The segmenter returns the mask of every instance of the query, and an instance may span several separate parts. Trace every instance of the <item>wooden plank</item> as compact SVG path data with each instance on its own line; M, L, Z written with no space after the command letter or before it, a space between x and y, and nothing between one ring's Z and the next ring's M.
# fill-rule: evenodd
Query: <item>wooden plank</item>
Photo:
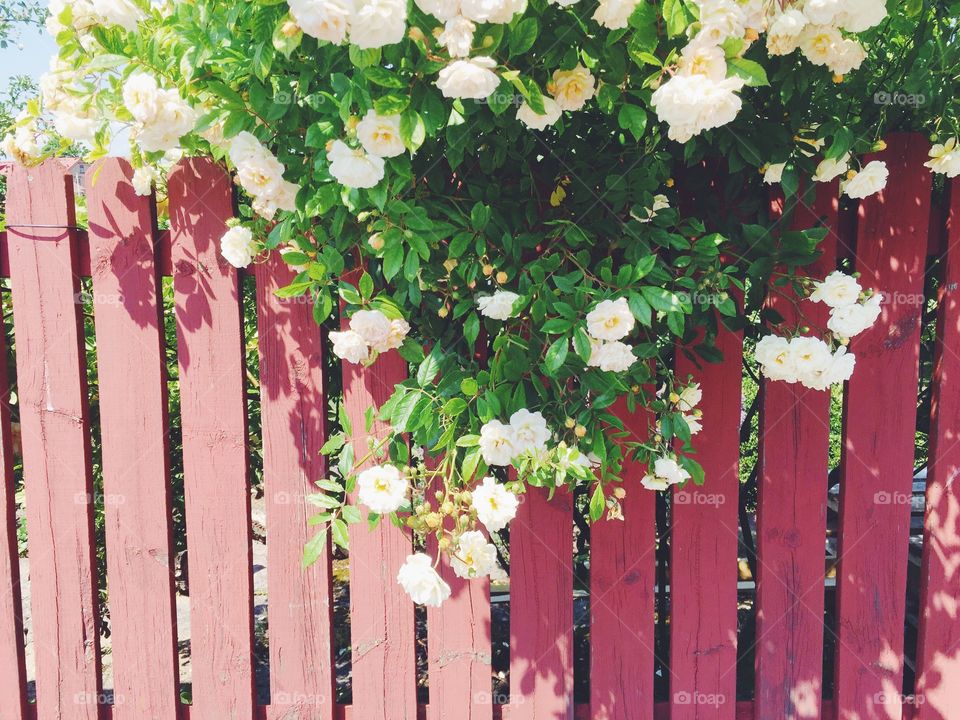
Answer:
M559 720L573 718L573 578L572 499L569 491L561 489L548 501L546 489L530 487L524 496L516 517L510 524L510 701L503 714L511 720Z
M168 183L181 399L186 523L187 528L191 625L191 663L193 670L193 714L196 720L248 720L253 717L251 534L247 462L243 343L238 274L219 254L219 240L232 213L232 187L229 177L211 161L192 159L181 162L170 175Z
M87 394L80 308L75 235L67 227L75 225L72 179L55 160L34 168L15 167L8 178L7 219L11 226L48 225L61 227L9 227L8 233L17 357L17 383L20 403L30 560L33 638L36 655L37 714L38 719L96 720L100 696L99 647L96 570L93 537L93 512Z
M11 388L8 375L8 351L5 333L0 327L0 470L3 482L0 492L0 590L0 694L5 700L0 706L0 720L28 720L29 709L26 694L26 682L21 584L18 545L18 530L16 512L16 481L14 475L14 454L11 429L10 398Z
M490 583L488 578L466 579L458 577L453 571L448 558L445 554L441 559L438 571L451 588L451 596L439 608L427 607L427 616L429 704L427 710L427 720L444 720L453 717L469 720L492 720L493 709L492 682L492 659ZM437 551L437 540L431 535L428 539L428 552L434 556ZM433 458L426 458L429 465Z
M835 696L840 718L898 720L902 713L901 697L907 556L914 453L914 441L925 248L930 210L931 174L922 164L930 144L920 135L891 137L888 149L873 159L886 160L890 173L889 184L883 192L860 202L856 266L864 287L878 289L885 295L882 316L874 327L852 340L851 349L857 358L856 369L848 387L845 405L842 469L838 587L838 631Z
M131 183L133 172L126 160L110 159L100 163L86 175L93 280L93 297L99 379L105 524L116 720L176 719L179 689L170 522L171 508L167 454L167 403L158 274L154 259L151 199L137 196Z
M739 431L741 407L741 335L722 329L716 342L725 360L720 364L703 363L700 369L685 354L679 353L675 372L682 381L690 375L701 384L704 440L697 443L697 459L705 470L705 485L674 490L672 507L671 556L671 720L730 720L734 717L736 693L737 621L736 568L737 564ZM709 592L709 602L701 602L705 592Z
M811 720L821 717L824 595L824 571L823 558L826 530L826 508L829 444L830 392L809 390L798 384L764 381L760 421L760 479L757 518L757 589L755 698L759 716ZM836 268L838 186L834 183L818 185L813 207L796 204L791 228L797 230L823 225L830 231L821 245L823 256L803 271L820 280ZM803 306L805 320L798 317L794 304L779 294L773 294L768 304L783 316L787 328L807 322L820 329L826 326L829 308L823 304L806 302Z
M410 598L397 583L397 573L412 550L410 533L384 521L372 532L365 523L350 526L350 585L352 672L354 712L364 720L415 720L417 711L416 689L414 606ZM367 433L364 416L369 408L378 409L392 395L395 385L406 378L406 363L395 350L384 354L369 368L343 362L344 405L352 425L351 442L358 460L369 452L368 440L385 438L389 429L385 423L375 420ZM358 463L357 471L366 466Z
M629 461L623 470L625 496L621 502L625 520L604 519L593 524L590 533L590 581L591 591L590 662L591 716L596 720L652 720L653 714L655 645L654 640L656 564L656 495L640 486L646 467ZM631 440L647 443L651 418L648 412L638 407L634 414L627 410L625 401L619 401L613 410L632 434Z
M304 496L318 490L313 483L326 475L326 461L319 451L325 441L327 401L323 377L324 352L321 331L312 318L312 305L302 297L282 299L274 291L289 284L296 273L274 252L268 261L256 266L264 475L267 514L268 596L271 699L268 716L272 720L329 720L333 717L334 683L332 640L331 557L329 543L318 561L305 571L300 564L301 550L311 535L306 519L313 513Z
M925 511L920 615L918 639L916 696L923 701L918 706L918 720L948 720L960 705L960 557L960 486L957 482L960 468L960 393L952 385L960 376L960 289L960 181L953 180L950 190L950 212L948 220L945 267L940 285L939 308L930 435L930 448Z

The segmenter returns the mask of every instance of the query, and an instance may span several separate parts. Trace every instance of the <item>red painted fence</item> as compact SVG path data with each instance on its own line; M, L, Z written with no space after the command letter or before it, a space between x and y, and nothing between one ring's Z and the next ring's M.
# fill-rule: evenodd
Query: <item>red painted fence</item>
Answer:
M76 229L72 179L58 163L10 171L6 231L0 240L0 275L11 279L28 536L37 702L27 702L9 406L0 404L0 453L4 482L0 498L0 720L178 720L416 720L544 720L591 717L595 720L876 719L960 717L960 458L960 392L948 384L960 373L960 188L935 205L923 139L905 135L880 155L892 169L887 191L861 203L854 222L842 222L832 186L819 188L815 203L793 214L801 227L821 222L829 229L821 272L850 254L869 285L890 294L880 324L852 344L859 363L846 393L840 509L834 700L822 701L829 408L826 395L776 383L766 387L762 405L754 701L736 702L738 641L737 516L742 337L728 331L720 340L726 362L700 368L681 357L679 371L701 381L708 428L698 443L708 485L673 493L668 657L657 658L655 496L638 488L642 467L628 469L627 522L603 521L592 529L590 666L588 703L574 702L573 506L564 492L550 501L532 491L511 530L510 697L495 698L491 682L491 610L488 584L454 582L454 598L427 616L429 704L418 706L415 609L394 580L410 547L410 536L389 525L352 531L350 577L353 705L336 704L331 556L303 572L297 562L309 531L304 496L323 473L327 404L322 372L327 347L307 304L280 300L271 292L289 281L290 270L276 260L256 267L267 536L271 705L258 705L254 690L250 504L240 275L217 254L217 241L232 213L231 182L208 161L185 160L169 178L171 230L156 231L150 201L134 195L126 162L109 159L87 174L88 231ZM924 266L928 256L944 257L923 554L915 699L902 697L909 521L911 488ZM173 276L180 381L191 608L192 704L180 702L171 531L164 335L159 294L161 276ZM75 301L84 275L92 278L100 400L104 494L125 499L104 507L115 705L102 703L93 512L92 477L81 306ZM343 367L345 403L362 448L365 410L384 401L407 368L394 353L367 369ZM669 675L669 702L654 703L654 673L659 664ZM642 435L648 419L623 413L627 426ZM0 393L8 394L5 363L0 362Z

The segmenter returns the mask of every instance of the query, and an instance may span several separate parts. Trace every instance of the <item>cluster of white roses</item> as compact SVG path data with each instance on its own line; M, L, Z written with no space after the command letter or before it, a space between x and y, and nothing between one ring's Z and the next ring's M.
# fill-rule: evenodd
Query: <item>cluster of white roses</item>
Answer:
M800 336L789 339L773 335L764 336L756 345L756 357L764 376L770 379L802 384L814 390L824 390L835 384L844 382L852 376L856 359L846 348L849 339L869 329L877 320L881 312L882 293L865 293L856 278L835 270L823 281L816 284L810 298L813 302L821 302L830 307L827 327L840 343L836 350L821 338Z
M541 412L532 413L526 409L520 409L511 415L508 424L494 419L481 426L479 445L483 459L489 466L509 466L515 458L528 453L534 456L539 456L546 452L548 442L552 435Z
M626 372L636 361L632 347L622 341L634 328L636 322L625 298L620 298L616 300L603 300L586 317L587 331L590 337L591 353L586 365L610 372Z
M400 132L400 114L381 115L370 109L363 118L354 124L355 133L361 147L354 148L342 140L334 140L328 145L327 154L330 174L340 183L351 188L367 188L374 187L383 179L385 172L385 158L394 157L403 153L405 149Z
M41 76L39 83L41 100L44 110L52 113L55 128L58 134L73 141L92 143L96 132L101 123L91 103L85 102L82 98L82 90L75 87L79 74L67 63L56 57L51 59L49 71Z
M318 39L337 44L344 42L349 37L351 43L363 49L373 49L400 42L406 33L407 0L287 0L291 16L304 33Z
M812 177L813 182L827 183L843 176L840 186L841 192L849 197L860 199L868 197L885 189L889 176L889 169L884 161L871 161L857 171L851 167L851 153L847 152L836 158L825 158L820 161ZM764 181L769 184L780 183L786 166L786 162L769 164L764 167ZM825 141L821 139L813 141L802 141L812 146L813 150L804 149L800 152L809 157L824 147ZM878 147L886 147L882 142Z
M767 44L769 52L776 55L788 54L799 48L812 63L829 66L835 74L842 75L859 67L865 57L865 51L858 41L844 37L841 31L860 32L878 24L886 15L884 0L804 0L787 5L756 0L697 0L700 21L691 26L696 32L682 51L675 73L654 92L651 102L661 120L669 125L669 138L683 143L704 131L725 125L734 120L743 104L737 93L746 83L728 70L725 42L738 41L743 51L764 32L768 31Z
M154 76L141 72L135 72L128 77L123 86L123 100L126 108L136 121L131 136L145 152L163 152L176 148L179 144L180 138L193 130L196 122L196 115L193 109L185 102L176 89L160 89Z
M295 200L300 186L283 179L285 168L283 164L249 132L240 132L231 142L229 148L229 157L236 170L238 182L253 199L253 209L258 215L270 221L278 210L291 211L295 209Z
M220 253L233 266L239 268L246 268L252 261L256 254L256 245L251 229L239 225L228 228L220 240Z
M12 132L6 134L0 144L0 150L3 154L21 164L26 165L34 163L41 153L40 134L36 118L25 110L20 112L15 120L15 124Z
M674 457L664 456L655 460L652 470L642 478L641 483L644 488L655 491L666 491L672 486L682 483L692 476L680 465Z
M67 21L71 27L78 31L84 31L96 25L118 25L129 31L136 29L137 23L146 16L143 10L130 0L50 0L48 7L50 13L46 22L46 30L55 37L67 28L63 21Z
M400 347L410 330L410 326L405 320L398 318L390 320L380 310L359 310L350 317L350 326L348 330L329 333L335 355L349 362L369 364L375 360L378 354Z
M924 164L933 172L942 174L949 178L954 178L960 176L960 147L958 147L958 139L955 137L949 139L944 143L936 143L929 152L930 160Z
M503 290L499 290L491 295L478 298L476 302L480 313L486 317L497 320L504 321L510 318L514 315L514 308L517 301L520 297L519 295L510 291Z

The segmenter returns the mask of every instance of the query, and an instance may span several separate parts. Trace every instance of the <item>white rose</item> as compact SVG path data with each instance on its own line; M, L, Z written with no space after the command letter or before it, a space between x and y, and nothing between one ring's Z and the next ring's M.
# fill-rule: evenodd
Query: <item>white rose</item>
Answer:
M548 91L555 99L561 110L576 111L581 109L595 94L595 78L583 65L578 63L576 67L570 70L555 70L552 76L552 80L547 87Z
M346 38L350 18L353 11L353 4L351 0L288 0L291 16L296 23L306 34L321 40L337 44L342 43Z
M684 142L704 131L725 125L734 120L743 103L736 93L744 86L744 80L735 77L716 82L701 74L689 75L676 75L655 91L651 101L660 121L667 123L669 127L668 136L675 141Z
M790 343L786 338L774 335L766 335L757 342L755 350L755 358L760 365L764 376L772 380L779 380L790 382L796 382L796 371L790 351Z
M357 332L350 330L339 332L335 331L329 333L329 338L333 345L333 351L336 356L351 363L362 363L368 361L370 355L369 348L361 336Z
M494 92L501 81L493 69L498 65L493 58L486 56L479 56L474 58L455 60L440 70L436 85L444 96L450 98L464 98L480 100L484 99Z
M192 130L196 122L196 112L181 98L176 90L159 91L159 106L155 114L146 121L141 122L134 132L135 139L142 149L147 152L168 151L177 147L181 137Z
M392 319L390 322L390 331L383 346L375 348L379 352L384 352L401 347L410 330L409 324L404 319Z
M443 21L449 20L460 14L460 0L415 0L415 4L425 13L429 14Z
M400 42L404 37L406 32L407 0L357 0L351 16L349 34L351 43L363 49L377 48Z
M329 171L336 180L347 187L356 188L367 188L374 187L383 179L385 172L385 164L382 158L367 153L361 148L353 149L340 140L335 140L327 154L327 158L330 162Z
M65 138L78 142L93 143L95 134L100 124L99 119L63 112L54 112L53 115L55 128L58 134Z
M673 458L662 457L655 460L653 472L646 475L641 482L644 488L660 491L666 490L673 485L679 484L690 478L690 474L677 463Z
M841 185L842 192L852 198L865 198L881 191L886 187L889 174L885 161L872 161L852 178L845 181Z
M233 266L239 268L247 267L252 262L255 252L255 245L252 232L248 227L236 226L228 229L220 239L220 253Z
M688 427L690 434L694 435L698 433L702 430L702 424L697 416L690 414L684 414L682 416Z
M866 58L866 52L862 45L855 40L849 39L845 39L835 47L837 49L828 64L831 71L837 75L844 75L859 68Z
M456 551L451 559L451 566L454 572L458 577L470 579L487 576L497 567L497 555L496 548L488 541L482 532L473 530L463 533L460 537Z
M678 408L683 412L689 412L693 410L698 406L702 399L703 393L699 383L693 383L683 389L679 395Z
M848 0L805 0L803 7L803 11L805 15L812 23L824 25L830 24L843 8L843 3Z
M827 325L829 330L844 338L852 338L873 326L881 312L882 294L876 293L862 304L854 304L832 308Z
M517 496L490 477L483 477L482 483L472 491L472 504L477 513L477 517L489 532L496 532L507 526L515 517L519 503Z
M782 182L782 176L786 163L769 164L764 172L763 180L766 184L776 184Z
M833 271L821 282L815 283L813 292L810 296L810 300L824 303L832 308L841 307L857 303L862 290L860 285L855 278L840 271Z
M670 208L669 198L662 194L658 194L653 197L653 203L651 208L644 208L648 216L642 217L634 216L640 223L649 223L658 215L659 211Z
M159 180L159 175L153 167L149 166L143 166L135 169L132 182L135 192L138 196L151 196L154 183Z
M802 53L812 64L820 66L829 66L837 57L844 39L838 28L828 25L810 24L805 27L799 39L799 46Z
M619 340L627 336L635 326L635 320L625 297L614 300L603 300L586 316L587 331L593 338L601 340Z
M430 557L422 553L418 553L408 556L404 564L398 572L397 581L416 604L435 607L439 607L452 594L449 586L440 576L433 567L433 563Z
M438 42L446 47L450 56L456 58L464 58L469 56L472 46L476 27L474 23L465 17L457 16L446 21L444 30L437 38Z
M252 133L244 131L234 137L230 142L228 153L229 158L233 165L238 167L242 164L258 156L266 151L265 149Z
M845 382L850 379L855 368L856 359L854 355L848 352L846 347L840 346L834 354L831 366L828 372L828 376L829 384L836 384Z
M260 196L269 197L275 194L280 188L283 181L284 166L264 148L260 147L260 151L247 157L237 165L237 178L241 185L247 192L256 197Z
M510 426L513 432L513 436L517 454L527 451L543 450L552 435L541 412L530 413L527 409L520 409L512 414L510 418Z
M128 0L92 0L93 11L108 24L118 25L129 31L135 30L139 21L145 18L146 14L138 7Z
M933 172L943 174L948 178L954 178L960 175L960 148L958 148L958 139L954 137L941 144L934 144L929 152L930 160L924 164L927 167Z
M272 220L277 210L291 211L295 209L296 201L296 196L300 189L298 185L282 180L279 186L272 194L266 196L262 195L254 197L252 205L255 212L262 217L268 220Z
M886 0L844 0L842 9L835 19L840 26L849 32L861 33L879 24L887 15Z
M377 310L360 310L353 314L350 320L350 329L358 333L363 339L366 344L376 350L385 347L391 332L391 324L389 319L381 312Z
M518 453L518 449L512 427L497 420L492 420L481 426L479 445L483 459L489 465L507 466L511 464L512 460Z
M626 372L635 363L637 358L632 354L632 347L620 341L601 341L591 340L592 352L587 364L591 367L597 367L604 371L611 372Z
M846 153L841 158L825 159L820 162L813 177L814 182L829 182L847 172L850 160L850 153Z
M519 107L516 115L517 119L524 123L528 128L540 131L555 124L561 117L562 111L559 105L553 98L543 96L544 114L539 114L534 111L526 101Z
M460 13L469 19L479 23L487 23L502 24L507 23L512 19L513 15L524 10L526 5L526 0L461 0Z
M400 509L407 500L409 485L408 480L398 468L392 465L382 465L368 468L359 473L357 477L358 498L360 502L367 507L374 513L381 515L392 513Z
M492 319L504 321L513 316L513 307L520 296L510 291L498 290L493 295L482 297L477 299L477 305L481 314Z
M137 72L130 75L124 83L122 93L124 105L134 118L140 122L149 122L157 113L161 103L161 95L155 78L145 73Z
M356 130L358 139L367 152L378 157L392 157L402 154L405 150L400 134L400 114L380 116L371 108L358 124Z
M796 337L791 340L789 349L790 361L795 369L797 379L802 383L812 379L829 368L832 361L832 355L830 347L821 339L813 337Z
M679 72L685 75L700 74L718 83L726 78L727 70L727 65L723 49L718 46L693 42L683 48L678 65Z
M601 25L610 29L621 29L627 27L628 23L628 19L636 7L643 0L600 0L600 3L592 18Z
M790 8L777 15L770 27L766 39L768 52L772 55L786 55L795 51L799 46L800 36L807 23L807 18L801 11L795 8Z
M719 45L729 38L739 38L744 35L746 28L746 17L740 4L734 0L699 0L698 4L701 28L696 39L700 43Z

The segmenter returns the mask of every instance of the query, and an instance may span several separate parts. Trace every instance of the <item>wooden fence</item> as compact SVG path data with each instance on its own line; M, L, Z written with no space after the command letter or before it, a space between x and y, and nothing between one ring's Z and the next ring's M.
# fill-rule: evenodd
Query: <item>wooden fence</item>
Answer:
M934 206L924 138L902 135L882 153L892 173L884 194L864 200L850 224L838 214L834 186L822 186L814 208L801 208L796 223L823 221L830 230L821 271L851 252L866 284L887 294L881 323L853 342L858 368L845 393L834 698L822 703L824 639L824 555L829 396L780 383L767 384L762 407L755 700L736 702L738 479L742 336L728 331L719 339L727 361L702 368L680 361L702 384L709 430L698 439L707 485L673 493L671 524L669 702L654 703L655 500L637 486L641 469L631 468L624 523L604 520L591 530L589 704L574 704L572 501L562 493L550 504L538 490L530 493L511 529L509 694L500 705L491 692L491 607L486 583L461 581L444 569L454 597L427 615L429 703L418 706L414 608L394 579L410 548L410 536L390 525L353 529L349 556L353 705L337 705L334 690L331 559L329 555L305 572L298 566L310 509L298 501L324 473L326 400L322 369L326 346L306 304L281 300L271 291L287 283L292 272L277 260L256 266L269 585L270 705L257 705L253 684L251 541L240 278L218 254L218 240L233 211L231 179L210 161L184 160L169 178L170 232L156 232L151 200L134 194L126 161L110 159L86 175L88 231L77 230L71 176L57 163L11 170L0 269L12 286L36 663L36 703L27 701L9 406L0 405L0 453L5 482L0 493L0 720L174 720L330 720L459 720L587 718L602 720L948 719L960 717L960 488L960 393L949 384L960 371L960 192L954 192L947 212ZM941 298L923 558L916 697L902 697L905 600L921 316L925 262L929 255L946 256ZM164 334L158 297L162 275L173 275L179 365L191 609L192 704L180 702L172 571ZM93 512L91 463L84 343L77 299L82 275L92 277L100 400L104 494L125 500L104 506L115 702L102 703ZM407 369L393 352L368 369L344 366L345 403L357 429L368 406L382 403Z

